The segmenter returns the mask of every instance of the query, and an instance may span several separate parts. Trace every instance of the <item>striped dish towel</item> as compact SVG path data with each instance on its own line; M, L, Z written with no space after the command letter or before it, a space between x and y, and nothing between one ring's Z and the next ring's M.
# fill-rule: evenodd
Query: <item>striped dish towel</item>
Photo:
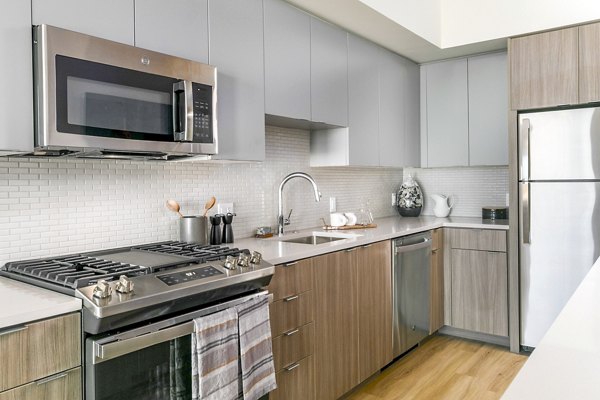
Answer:
M240 342L240 354L243 394L243 400L256 400L276 388L274 365L273 358L268 303L268 296L263 296L250 300L236 307L238 318Z
M220 312L195 319L195 331L192 337L192 398L206 400L236 400L240 398L241 388L239 361L238 320L236 309L227 309Z

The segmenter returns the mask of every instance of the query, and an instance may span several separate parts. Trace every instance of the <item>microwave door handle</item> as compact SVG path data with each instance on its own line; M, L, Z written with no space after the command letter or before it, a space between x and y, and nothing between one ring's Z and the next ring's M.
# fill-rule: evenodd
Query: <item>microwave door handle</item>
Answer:
M173 84L172 100L174 140L180 142L189 142L193 141L193 120L194 116L193 107L193 98L192 83L186 80L182 80Z

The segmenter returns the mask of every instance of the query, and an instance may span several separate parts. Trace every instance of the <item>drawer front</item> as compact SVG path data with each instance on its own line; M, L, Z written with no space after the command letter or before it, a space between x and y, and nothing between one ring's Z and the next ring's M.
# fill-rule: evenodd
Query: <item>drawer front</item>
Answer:
M275 368L276 372L281 370L312 354L314 349L314 322L295 329L278 336L273 339L273 353Z
M442 230L443 229L439 228L432 231L432 251L438 250L438 249L442 247Z
M309 356L305 358L281 371L276 374L276 381L278 386L276 390L270 393L269 400L315 400L315 392L314 365L313 356Z
M450 229L451 239L451 247L459 249L480 250L502 252L506 252L506 232L502 230L476 229Z
M312 290L296 295L287 297L283 299L270 304L270 314L272 337L276 337L286 332L308 323L314 320L314 314L313 291Z
M81 352L80 313L75 313L29 324L19 328L0 331L0 391L10 389L81 365Z
M276 266L274 275L268 289L273 295L273 301L276 301L312 289L313 285L313 272L312 259L306 259L295 262Z
M0 393L0 400L21 400L25 399L30 400L78 400L82 399L81 377L81 367L77 368L44 378L28 384Z

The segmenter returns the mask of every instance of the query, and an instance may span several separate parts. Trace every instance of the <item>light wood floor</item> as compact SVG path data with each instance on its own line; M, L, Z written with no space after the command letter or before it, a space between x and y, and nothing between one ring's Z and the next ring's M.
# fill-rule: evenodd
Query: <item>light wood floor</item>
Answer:
M526 356L515 354L502 347L445 336L435 336L387 368L380 374L361 386L348 396L348 400L442 399L446 400L459 399L471 399L484 400L499 399L526 360Z

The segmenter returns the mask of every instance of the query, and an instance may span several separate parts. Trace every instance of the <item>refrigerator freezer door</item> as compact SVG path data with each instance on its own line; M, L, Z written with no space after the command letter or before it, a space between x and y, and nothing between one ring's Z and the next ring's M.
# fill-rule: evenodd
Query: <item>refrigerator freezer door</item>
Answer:
M535 182L520 184L520 222L530 217L530 245L523 242L523 226L521 222L520 231L521 325L521 345L535 347L600 254L600 182ZM523 192L529 189L529 216L525 215L528 211L523 206Z
M520 172L519 177L520 181L557 180L579 180L600 179L600 107L530 113L519 113L519 130ZM527 168L524 163L528 157L529 177L522 175ZM529 122L529 131L525 128Z

